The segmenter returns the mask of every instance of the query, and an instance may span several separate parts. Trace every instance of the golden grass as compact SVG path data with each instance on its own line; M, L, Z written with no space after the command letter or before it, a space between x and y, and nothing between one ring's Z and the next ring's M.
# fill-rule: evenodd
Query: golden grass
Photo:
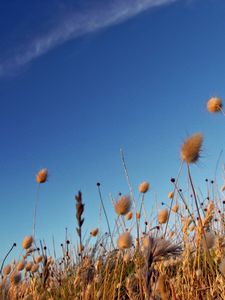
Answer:
M51 256L48 248L31 236L25 236L22 242L21 255L17 261L9 262L8 256L17 244L12 246L1 263L0 294L0 300L22 299L31 300L95 300L99 299L106 300L124 299L137 300L195 300L225 299L225 215L224 184L219 190L217 182L206 180L207 192L204 196L196 189L190 170L190 164L196 162L199 158L203 139L201 134L195 134L186 140L181 148L181 158L188 166L187 175L182 175L187 179L188 192L183 192L180 185L180 171L178 177L171 179L172 188L167 197L169 198L167 207L154 214L149 215L145 207L146 193L149 189L149 183L145 181L138 188L141 198L135 199L123 153L122 160L130 192L129 196L122 196L117 202L112 198L115 211L114 225L111 229L102 197L99 182L97 185L101 204L103 208L109 232L102 232L99 228L91 229L89 237L85 239L83 234L84 220L83 214L85 207L81 191L75 197L75 204L78 242L75 247L67 237L65 243L61 244L62 256L58 258ZM222 102L212 98L207 105L209 112L215 112L222 108ZM47 169L42 169L36 177L37 184L46 182L48 174Z

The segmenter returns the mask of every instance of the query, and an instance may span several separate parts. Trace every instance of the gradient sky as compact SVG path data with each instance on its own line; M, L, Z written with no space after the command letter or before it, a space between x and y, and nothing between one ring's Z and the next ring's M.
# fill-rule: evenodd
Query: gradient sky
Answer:
M64 239L65 227L68 227L69 236L75 241L75 206L74 195L81 188L85 204L85 230L88 234L92 228L98 226L99 199L95 182L101 182L103 196L110 219L113 220L114 214L109 195L117 196L119 192L125 193L129 192L120 158L120 147L124 150L133 189L138 197L138 184L144 180L150 181L151 189L146 198L147 208L155 204L155 200L168 202L167 193L171 190L170 177L176 176L180 165L179 152L181 143L188 135L200 131L205 135L202 157L197 166L192 166L195 183L205 190L204 179L214 177L215 167L220 151L225 149L224 136L225 121L223 115L210 115L206 110L206 103L209 97L216 95L225 98L225 4L224 0L166 0L62 1L58 0L42 1L2 1L0 3L0 134L1 138L0 157L0 195L1 207L0 230L1 239L0 260L14 241L19 244L14 254L19 251L23 236L32 233L33 211L37 190L35 175L39 169L46 167L49 171L49 181L41 186L37 217L37 236L49 242L54 234L57 247ZM218 171L218 183L222 184L222 173L223 153Z

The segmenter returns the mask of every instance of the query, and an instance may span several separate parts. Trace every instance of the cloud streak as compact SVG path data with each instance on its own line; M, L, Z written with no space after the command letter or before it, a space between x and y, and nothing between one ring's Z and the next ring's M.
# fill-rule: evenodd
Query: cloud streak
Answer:
M139 14L144 11L154 7L172 3L178 0L112 0L107 2L102 6L97 5L95 6L89 7L80 11L73 11L65 14L65 15L54 27L49 29L46 33L39 36L34 37L23 45L15 49L15 53L3 61L0 61L0 76L4 76L19 70L22 67L28 64L35 59L46 53L57 46L62 44L67 41L71 40L86 34L91 33L110 26L118 24Z

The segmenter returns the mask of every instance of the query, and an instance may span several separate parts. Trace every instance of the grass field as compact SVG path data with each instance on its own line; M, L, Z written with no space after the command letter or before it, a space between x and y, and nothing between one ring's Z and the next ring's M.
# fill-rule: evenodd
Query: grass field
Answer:
M97 228L90 229L90 236L84 240L83 233L85 225L84 214L85 207L82 192L78 192L75 197L78 244L73 246L69 239L62 246L63 259L48 255L48 245L35 240L37 206L35 203L33 231L33 236L25 236L22 242L22 256L12 262L8 261L8 254L15 248L14 243L1 264L0 299L24 299L28 300L61 299L75 300L82 299L88 300L106 299L160 299L164 300L211 299L225 299L225 219L224 215L225 201L225 177L223 186L219 186L216 180L205 179L204 183L207 187L207 194L203 195L197 190L192 175L192 169L200 158L202 146L204 142L202 133L195 133L184 142L180 150L181 165L177 178L171 178L171 191L168 190L169 206L164 205L160 211L155 212L155 216L150 218L145 206L145 196L151 187L149 182L142 182L139 187L139 198L135 199L125 159L121 150L121 157L130 193L126 195L120 195L119 200L111 199L115 210L115 218L114 227L110 228L109 222L102 197L100 183L97 184L102 211L108 225L106 233ZM208 100L207 107L209 113L223 113L221 99L215 97ZM45 183L48 177L48 169L43 169L38 172L36 179L39 189L41 185ZM180 183L180 176L182 168L189 189L189 193L183 193ZM225 166L219 162L224 171L225 176Z

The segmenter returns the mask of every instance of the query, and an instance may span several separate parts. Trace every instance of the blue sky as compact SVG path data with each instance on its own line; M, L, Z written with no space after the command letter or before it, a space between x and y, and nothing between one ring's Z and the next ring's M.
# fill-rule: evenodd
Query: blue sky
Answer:
M0 230L1 240L0 259L14 241L20 244L23 236L32 233L33 210L37 189L35 173L45 166L49 171L49 181L41 186L40 199L37 215L37 237L50 241L53 234L57 245L63 241L66 226L71 237L75 242L75 208L74 195L81 188L85 203L85 230L89 231L98 225L99 200L95 182L101 182L104 200L111 220L115 217L108 193L116 197L118 192L127 193L128 189L120 159L120 148L124 149L132 184L137 196L137 186L144 180L150 181L151 189L146 198L148 208L155 203L155 194L159 202L166 201L167 192L171 190L170 177L176 175L180 166L179 153L180 145L188 135L200 131L205 135L202 157L198 165L192 167L196 184L205 188L204 179L213 177L219 152L224 149L224 118L220 115L209 115L206 110L206 100L215 95L225 98L225 60L225 23L224 19L225 5L223 0L164 1L157 0L71 1L23 1L0 1L0 102L0 134L1 138L0 159L0 195L1 207ZM222 169L220 165L218 172L218 184L222 183ZM225 162L223 153L221 163Z

